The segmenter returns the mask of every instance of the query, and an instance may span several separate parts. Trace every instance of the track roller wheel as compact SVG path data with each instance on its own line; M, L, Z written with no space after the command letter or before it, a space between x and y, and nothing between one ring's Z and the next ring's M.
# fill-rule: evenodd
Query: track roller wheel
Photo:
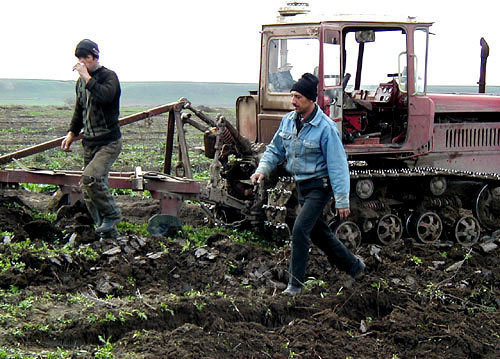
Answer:
M500 187L492 187L488 185L484 185L481 189L478 194L474 208L474 213L480 224L484 227L488 229L493 230L500 229Z
M417 214L413 214L411 220L411 224L412 232L420 242L424 243L429 244L433 243L438 240L442 233L443 229L443 225L441 220L439 216L434 212L429 211L419 215Z
M367 199L371 197L374 191L374 184L372 180L370 179L361 179L356 182L356 186L355 188L357 196L362 199Z
M337 221L332 221L329 225L335 235L339 240L343 242L346 247L352 251L359 247L361 243L362 235L360 230L356 223L349 221L344 221L337 225Z
M401 237L403 233L403 228L401 220L399 217L393 214L386 214L379 219L377 226L376 232L377 238L382 244L387 245L391 245L397 242Z
M478 220L472 216L462 216L456 223L454 229L454 233L456 241L463 246L469 247L475 244L478 240L481 232L480 225Z
M432 177L429 182L429 188L432 194L436 196L440 196L445 193L445 192L447 188L447 183L446 178L439 176L435 177Z

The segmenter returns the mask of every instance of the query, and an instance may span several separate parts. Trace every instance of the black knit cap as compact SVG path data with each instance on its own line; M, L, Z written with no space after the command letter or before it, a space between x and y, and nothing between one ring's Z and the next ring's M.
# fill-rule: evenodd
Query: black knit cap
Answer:
M98 45L94 42L88 39L83 39L85 40L80 41L77 46L75 50L75 56L78 57L87 57L88 55L92 55L97 58L99 57L99 50Z
M317 77L310 73L304 73L300 79L292 86L291 91L296 91L300 93L307 98L313 101L316 101L317 95L317 88L319 81Z

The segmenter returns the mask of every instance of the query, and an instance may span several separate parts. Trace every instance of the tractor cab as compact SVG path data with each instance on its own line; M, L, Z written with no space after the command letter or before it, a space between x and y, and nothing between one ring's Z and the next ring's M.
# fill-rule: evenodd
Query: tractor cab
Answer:
M237 125L241 133L253 141L268 143L272 138L284 114L292 110L290 92L292 85L306 72L316 75L319 79L317 103L328 116L338 124L347 153L353 157L359 154L390 152L412 154L427 150L432 132L433 104L425 95L426 90L427 46L430 23L418 22L411 18L400 21L355 21L346 17L325 21L296 21L290 15L282 23L265 25L262 29L261 64L258 94L253 94L239 98L237 102Z

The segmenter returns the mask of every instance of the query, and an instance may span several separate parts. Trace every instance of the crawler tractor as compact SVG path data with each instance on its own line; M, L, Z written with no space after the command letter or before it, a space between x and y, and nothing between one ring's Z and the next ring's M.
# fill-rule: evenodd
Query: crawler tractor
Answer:
M324 210L330 225L338 237L351 247L359 246L362 240L390 245L405 235L427 244L440 240L453 241L469 247L487 236L500 236L500 96L485 95L485 67L489 49L485 40L481 39L481 69L478 94L433 94L427 92L427 65L430 22L422 22L410 17L400 21L334 17L325 21L308 19L305 2L298 7L284 6L278 23L262 26L261 63L258 90L236 100L236 127L221 117L215 120L198 110L186 99L121 119L121 126L169 111L164 169L163 174L144 172L110 174L110 185L139 190L149 190L160 202L162 214L175 215L183 199L199 200L209 219L219 224L271 232L273 238L288 239L298 206L293 179L280 167L262 184L255 188L249 181L265 148L275 133L283 116L291 110L290 90L294 82L306 71L319 77L318 105L338 125L349 161L351 181L351 214L346 221L338 221L330 203ZM78 196L78 173L50 171L6 171L0 171L0 185L21 182L58 183L72 201ZM204 133L205 156L212 159L209 183L194 182L183 128L188 123ZM0 164L59 145L60 139L0 157ZM179 162L171 166L175 128L179 145ZM190 118L193 112L203 123Z
M292 178L280 169L256 191L247 180L255 169L264 144L269 143L278 128L283 115L291 111L290 90L294 82L305 72L313 73L319 78L318 105L338 125L349 161L351 178L351 217L339 223L330 206L324 209L332 228L343 241L354 247L366 239L389 245L406 235L425 243L432 243L440 239L452 240L466 246L474 245L485 233L490 234L500 229L500 96L484 94L486 60L489 49L482 38L480 89L478 94L432 94L427 91L427 65L430 22L422 22L410 17L401 21L360 20L343 16L324 21L311 21L286 6L278 23L262 26L261 59L259 90L237 99L236 107L237 123L229 136L225 121L219 121L218 136L212 133L215 165L210 187L220 189L235 201L240 201L240 207L229 204L228 196L224 201L210 201L210 193L204 198L213 204L210 211L214 220L228 224L265 224L267 229L286 237L297 211L297 202ZM246 140L246 150L241 149L241 138ZM230 162L230 153L240 158Z

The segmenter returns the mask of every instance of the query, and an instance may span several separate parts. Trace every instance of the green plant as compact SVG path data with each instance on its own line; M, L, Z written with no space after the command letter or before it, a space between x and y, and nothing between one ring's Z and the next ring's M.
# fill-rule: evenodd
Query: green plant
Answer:
M233 274L237 273L238 269L238 266L236 265L231 261L229 261L227 265L227 273L229 274Z
M194 304L194 305L199 311L203 310L206 305L206 303L201 301L199 302L195 300L193 304Z
M7 237L12 238L14 236L14 232L5 231L1 231L3 232L0 232L0 236L2 239Z
M203 296L203 293L200 291L194 290L196 289L191 289L191 290L184 293L184 296L187 297L199 297Z
M160 309L161 311L170 313L173 317L174 315L174 310L169 307L167 303L161 303L160 305Z
M90 247L80 247L76 250L76 254L82 257L83 259L93 261L97 260L99 257L99 255L95 250Z
M95 358L98 359L113 359L114 357L113 352L112 354L113 349L113 345L110 342L110 338L105 339L104 337L100 336L99 335L99 339L103 345L103 346L98 349L95 353Z
M148 318L146 314L146 313L143 312L136 309L133 310L133 311L138 317L139 318L143 320L147 320Z
M169 253L169 249L165 243L161 241L157 242L159 243L161 249L164 254L168 254Z
M134 196L138 196L138 193L141 193L141 197L143 193L135 191L131 189L117 188L109 188L110 192L113 196L122 195Z
M13 352L12 349L10 349L0 348L0 359L25 359L27 358L23 355L22 354Z
M412 256L410 259L410 261L414 263L415 265L420 266L422 263L422 259L416 256Z
M128 232L132 232L138 235L145 236L150 236L150 234L147 229L147 223L140 224L136 224L124 221L122 221L117 224L117 227L118 231L122 232L126 231Z
M27 324L24 324L23 328L25 331L29 331L40 332L45 333L49 331L49 326L47 325L36 323L38 324L25 323Z
M120 310L118 316L119 319L122 324L126 322L127 320L126 316L130 316L129 317L133 316L133 313L126 311Z
M54 352L50 352L46 354L45 354L44 358L47 359L64 359L68 358L68 359L73 357L72 353L68 351L63 350L59 348L56 348L58 349Z
M43 212L38 212L39 213L35 213L33 216L34 219L44 219L49 221L50 222L54 223L57 217L57 213Z
M113 322L117 321L117 319L113 313L106 313L104 318L102 318L101 317L100 322Z
M327 288L328 287L326 283L323 280L317 279L313 277L309 277L304 283L304 289L308 291L312 290L315 287Z
M31 192L40 193L52 193L56 192L59 188L59 186L57 185L47 184L27 183L20 183L20 186L25 189Z

